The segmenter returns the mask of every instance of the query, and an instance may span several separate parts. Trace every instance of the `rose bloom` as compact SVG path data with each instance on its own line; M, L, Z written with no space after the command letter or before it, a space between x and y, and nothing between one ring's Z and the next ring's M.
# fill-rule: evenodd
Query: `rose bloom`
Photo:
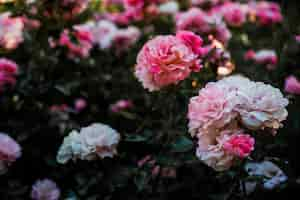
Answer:
M284 90L289 93L294 94L300 95L300 81L294 76L292 75L290 76L285 79L285 83Z
M17 160L21 155L21 148L19 144L12 138L8 135L4 133L0 133L0 174L5 173L7 169L7 167Z
M242 134L238 133L240 134L236 134L232 135L225 139L225 141L223 145L224 150L227 152L240 158L244 158L248 156L254 149L254 145L255 141L250 135Z
M61 34L59 40L59 45L62 46L66 47L68 50L68 57L72 59L73 59L79 56L80 58L84 58L88 57L91 49L92 49L93 45L93 36L92 34L85 24L81 25L75 25L74 27L74 31L70 32L69 30L65 29ZM77 42L73 42L71 39L71 34L75 37Z
M56 183L51 180L47 179L42 179L44 180L38 180L33 184L31 194L31 198L34 200L58 200L60 196L60 190L56 184Z
M93 29L92 27L92 31L94 38L94 43L97 44L100 49L106 49L111 47L113 43L113 41L118 30L117 26L113 23L107 20L99 20L99 21L95 23Z
M275 135L277 129L281 127L281 122L285 120L288 114L286 108L285 108L288 104L288 100L285 98L283 96L279 89L275 88L270 85L265 84L261 82L254 82L254 84L248 89L246 106L237 108L238 111L241 117L242 122L247 128L256 130L258 129L271 128Z
M211 25L212 21L210 17L204 12L200 9L196 8L190 8L188 11L182 12L177 13L175 17L176 27L176 29L177 31L182 30L188 30L197 33L201 34L205 33L209 33L211 30Z
M196 152L197 157L201 160L206 164L211 167L217 171L223 171L228 169L235 164L238 159L242 159L248 156L254 148L254 139L247 135L241 133L241 130L230 129L236 127L235 122L222 131L218 131L217 129L212 129L207 133L198 134L198 146Z
M256 15L258 18L258 22L262 25L271 25L276 23L280 23L283 19L280 9L280 7L277 3L271 2L262 1L257 3L254 8L256 13Z
M5 13L0 14L0 48L8 49L9 50L17 48L18 45L22 42L23 42L23 35L24 23L21 17L10 17L10 13L7 12Z
M158 36L151 40L147 42L139 53L137 59L137 63L135 69L135 75L142 83L144 87L150 91L160 90L161 88L172 84L176 84L181 81L188 77L192 71L198 71L200 67L198 57L189 46L186 45L183 41L172 35L166 36Z
M106 125L99 123L95 123L87 127L81 129L80 132L72 131L69 136L65 137L63 143L60 148L57 155L57 162L63 164L67 163L70 159L77 160L77 159L86 160L94 160L98 157L99 158L112 157L117 154L116 148L118 143L120 139L120 135L113 129Z
M223 15L226 22L228 24L231 26L238 27L242 26L246 21L246 17L247 11L241 4L237 3L226 3L228 4L224 4L224 5L222 8Z
M0 91L3 90L5 86L14 86L16 82L16 78L15 76L17 75L18 67L16 63L8 59L4 58L0 58Z
M213 129L207 133L202 133L197 135L198 141L198 145L196 151L196 156L203 162L208 166L213 168L214 170L219 171L224 171L230 168L234 163L234 155L226 153L227 152L223 149L222 140L224 136L223 132L218 132L217 129Z
M192 32L188 31L179 31L176 33L176 37L181 40L188 46L192 49L195 54L201 55L203 51L201 47L202 47L203 41L200 36L197 35Z
M127 50L133 45L137 42L140 37L141 33L139 29L135 27L131 26L125 29L119 29L114 36L113 41L116 51L119 52L125 51Z
M221 88L220 88L214 83L208 83L205 88L204 88L199 91L199 95L191 98L188 108L189 130L192 136L209 128L209 127L220 128L224 126L228 123L234 118L236 117L237 113L233 112L234 105L234 101L232 100L231 95L227 96L227 92Z

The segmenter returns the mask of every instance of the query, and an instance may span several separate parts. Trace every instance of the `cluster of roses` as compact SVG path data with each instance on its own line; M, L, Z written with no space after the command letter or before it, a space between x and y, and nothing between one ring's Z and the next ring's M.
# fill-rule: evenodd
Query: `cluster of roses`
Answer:
M127 25L133 22L144 20L148 18L152 18L159 15L163 14L167 14L174 13L178 11L179 7L178 3L176 1L160 0L104 0L102 6L105 12L101 16L118 24L123 25ZM117 7L122 8L121 10Z
M285 108L288 104L288 100L284 98L279 89L274 88L261 82L253 82L246 78L238 76L234 76L212 83L208 83L205 88L201 89L199 95L190 99L188 115L189 121L189 131L193 137L198 138L197 156L208 165L219 171L227 169L233 165L236 159L247 157L254 148L254 138L244 133L251 131L264 130L270 130L274 136L278 127L281 127L281 122L287 118L287 111Z
M136 43L139 38L141 34L139 29L133 26L130 26L126 28L118 28L113 22L106 20L100 20L96 21L91 21L84 24L76 25L73 26L73 31L65 29L61 34L58 42L57 42L59 46L67 47L69 57L72 58L79 56L79 57L84 58L88 57L90 51L94 45L99 47L101 50L108 49L113 47L116 49L116 53L120 53L125 51L131 46ZM53 47L57 46L55 41L51 39L49 41L51 46ZM76 41L71 40L73 36Z

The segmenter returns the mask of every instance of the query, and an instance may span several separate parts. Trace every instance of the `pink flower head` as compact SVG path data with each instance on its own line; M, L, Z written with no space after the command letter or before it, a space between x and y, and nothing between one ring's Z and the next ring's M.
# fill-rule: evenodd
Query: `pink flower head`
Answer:
M244 7L242 7L242 5L238 3L227 3L229 4L225 4L223 7L224 18L226 22L227 23L232 26L239 27L243 25L246 21L246 13Z
M261 1L263 2L258 2L255 7L256 14L259 20L259 23L262 25L270 25L281 22L283 18L280 12L280 8L278 4L271 2Z
M244 59L247 60L253 60L255 58L255 54L256 55L254 50L248 50L244 55Z
M0 174L6 171L7 167L12 163L16 161L21 155L21 148L19 144L12 138L8 135L3 133L0 133Z
M285 83L284 90L289 93L294 94L300 95L300 82L295 76L291 75L292 76L287 77L285 81Z
M163 87L173 84L177 84L178 82L183 80L188 77L193 69L200 69L194 66L199 65L199 61L198 57L189 46L186 45L183 41L172 35L166 36L158 36L151 40L147 42L139 53L137 59L137 64L135 68L135 74L138 79L143 83L144 88L146 88L150 91L158 90Z
M16 82L16 78L15 77L17 73L18 67L16 63L8 59L4 58L0 58L0 90L2 90L4 86L8 85L10 86L14 86Z
M78 113L79 112L85 109L87 105L87 104L86 100L82 98L79 98L75 100L75 109Z
M10 17L10 13L2 13L4 14L0 14L0 48L2 47L9 50L17 48L18 45L22 42L23 42L23 35L24 23L22 17Z
M175 18L176 22L176 29L177 31L182 30L187 30L192 31L196 33L208 33L211 29L211 24L210 26L211 21L210 17L204 12L201 10L197 8L192 8L185 12L178 13Z
M133 105L133 104L131 100L127 100L121 99L123 100L120 100L110 106L110 110L113 112L118 113L116 112L121 112L123 110L128 109L134 106Z
M199 54L200 55L202 51L201 52L201 47L203 43L203 41L201 37L197 35L190 31L179 31L176 33L176 37L181 40L188 46L192 49L195 54Z
M232 106L233 101L230 100L223 89L218 87L213 84L208 84L207 86L199 91L199 95L191 98L188 108L189 130L192 135L207 129L211 126L216 128L220 128L231 121L236 115L233 111L233 104Z
M74 30L75 31L71 32L68 30L64 30L61 34L59 40L59 45L61 46L65 46L68 50L68 56L71 58L75 58L79 56L81 58L85 58L89 56L90 51L93 46L93 36L88 27L84 24L82 25L78 25L74 26ZM76 42L71 41L71 35L75 36Z
M56 183L51 180L47 179L42 179L44 180L37 180L32 187L31 196L32 199L35 200L58 200L60 196L60 190L57 185Z
M139 8L143 7L144 3L144 0L124 0L125 9L126 8Z
M224 142L223 147L226 152L236 156L240 158L244 158L248 156L254 148L255 139L250 136L251 135L241 134L236 134L231 136Z
M139 29L135 27L131 26L125 29L119 29L116 33L113 40L114 44L115 47L117 52L121 52L128 49L137 42L141 34Z

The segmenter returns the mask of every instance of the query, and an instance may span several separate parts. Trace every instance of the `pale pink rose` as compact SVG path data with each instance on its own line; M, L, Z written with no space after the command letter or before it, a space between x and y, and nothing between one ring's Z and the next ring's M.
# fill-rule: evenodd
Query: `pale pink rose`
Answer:
M17 48L18 45L22 42L23 42L23 37L24 23L22 17L10 17L10 13L7 12L5 13L0 14L0 47L4 48L9 50Z
M57 185L56 183L49 179L44 179L42 180L38 180L33 184L31 194L31 198L34 200L58 200L60 196L60 190Z
M192 49L195 54L201 55L202 51L201 49L203 42L202 38L201 37L197 35L192 32L188 31L179 31L176 33L176 37L181 40L188 46Z
M21 148L19 144L12 138L8 135L3 133L0 133L0 174L5 173L7 169L7 167L17 160L20 156L21 158Z
M285 108L288 104L288 100L285 98L283 96L279 89L275 88L270 85L265 84L261 82L255 82L252 86L247 89L248 90L246 94L247 99L246 106L237 108L238 111L241 117L242 122L247 128L256 130L258 129L271 128L275 135L277 129L281 127L281 122L285 120L288 114L286 108Z
M198 146L196 150L196 156L207 165L217 171L224 171L229 169L234 163L235 158L234 155L226 153L227 152L223 149L223 145L222 140L224 136L225 135L219 132L214 129L208 133L202 134L198 134Z
M120 138L120 135L115 130L108 126L103 124L97 123L95 123L87 127L81 129L80 133L83 144L87 146L88 149L90 149L91 153L94 152L100 157L102 158L107 157L112 157L117 154L117 152L116 147L119 142Z
M79 98L75 100L75 109L78 113L79 112L83 110L87 107L87 103L85 99L81 98Z
M14 86L16 82L16 77L18 69L18 65L14 62L11 60L4 58L0 58L0 91L4 89L5 86Z
M113 23L107 20L100 20L94 24L92 30L92 31L94 38L94 43L97 44L100 49L107 49L111 47L113 43L113 41L118 30L117 26Z
M127 100L121 99L123 100L120 100L111 105L110 104L110 109L111 111L116 113L119 112L123 111L123 110L132 108L133 106L133 104L131 100Z
M173 84L176 84L189 76L191 72L195 69L199 69L199 61L198 56L194 53L190 47L174 36L169 35L167 36L158 36L151 40L147 42L139 53L137 59L137 64L135 68L135 75L142 83L144 87L151 91L159 90L163 87Z
M188 108L189 132L193 135L206 129L212 126L216 128L220 128L224 126L232 120L238 114L233 111L234 105L234 101L231 100L231 96L227 95L226 91L219 87L213 83L208 83L207 86L199 91L199 95L191 98Z
M229 136L226 140L223 145L224 150L228 153L238 157L240 158L244 158L250 155L251 151L255 150L254 149L254 145L255 141L250 135L242 134L238 133L240 134L236 134Z
M63 143L60 148L57 155L57 162L64 164L71 160L75 160L79 159L84 160L94 160L98 158L112 157L118 153L116 147L120 140L120 134L110 127L104 124L98 123L94 123L87 127L82 128L79 132L73 131L66 137L64 139Z
M289 93L294 94L300 95L300 82L295 76L291 75L292 76L287 77L285 81L285 83L284 90Z

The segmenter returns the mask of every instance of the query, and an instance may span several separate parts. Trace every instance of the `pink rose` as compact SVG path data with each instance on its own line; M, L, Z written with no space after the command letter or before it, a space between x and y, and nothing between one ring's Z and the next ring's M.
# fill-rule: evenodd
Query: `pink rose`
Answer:
M150 91L158 90L163 87L173 84L177 84L178 82L183 80L189 76L194 69L198 69L199 61L198 57L189 46L188 46L179 39L174 36L168 35L170 36L158 36L151 40L147 42L139 53L137 59L137 64L135 68L135 75L143 84L144 88L146 88Z
M244 158L248 156L254 148L255 139L250 136L251 135L239 134L235 134L226 139L226 140L223 145L223 147L226 152L236 156L240 158Z
M285 81L285 83L284 90L289 93L294 94L300 95L300 82L295 76L291 75L292 76L287 77Z
M203 43L203 41L201 37L197 35L190 31L179 31L176 33L176 37L181 40L188 46L192 49L194 53L200 55L202 51L201 52L201 47Z
M15 77L17 74L18 67L16 63L8 59L4 58L0 58L0 91L4 89L2 88L8 85L9 86L14 86L16 82L16 78Z
M226 22L227 23L232 26L239 27L243 25L246 21L246 13L244 7L242 7L242 5L238 3L227 3L229 4L225 4L223 8L224 18Z
M199 91L199 95L191 98L188 108L189 130L192 135L195 135L199 131L204 130L212 126L216 128L220 128L231 121L231 119L235 117L236 113L232 111L233 107L232 102L226 95L222 89L213 84L208 84L207 86Z

